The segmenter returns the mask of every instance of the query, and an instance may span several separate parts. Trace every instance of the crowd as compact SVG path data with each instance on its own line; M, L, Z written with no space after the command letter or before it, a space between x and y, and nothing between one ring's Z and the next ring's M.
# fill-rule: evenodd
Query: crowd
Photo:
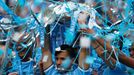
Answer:
M0 75L134 75L134 38L133 40L134 32L134 10L133 12L134 0L107 0L109 1L103 0L39 0L0 0Z

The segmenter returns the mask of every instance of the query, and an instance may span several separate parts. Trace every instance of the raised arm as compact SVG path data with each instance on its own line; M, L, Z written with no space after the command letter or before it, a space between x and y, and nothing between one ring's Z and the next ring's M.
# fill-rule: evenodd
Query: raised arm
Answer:
M86 60L87 55L89 55L89 53L86 48L82 48L80 53L79 56L78 61L80 69L81 68L85 70L89 69L90 64L85 63L85 58Z
M101 46L98 42L94 40L95 41L92 41L91 45L95 50L97 52L98 56L102 58L105 63L112 69L114 69L116 65L116 61L113 57L109 57L110 54L106 51L105 50L103 47L104 46Z
M88 48L83 48L85 47L81 48L78 60L79 67L86 70L89 69L90 65L90 64L85 63L86 58L89 54L88 50L86 49ZM78 17L78 24L81 25L85 25L87 17L89 16L87 13L83 12L81 12ZM83 37L83 36L84 35L80 36ZM81 40L81 39L80 38L80 40Z
M134 68L134 58L126 56L122 51L120 51L118 57L119 61L124 64L130 67ZM112 51L112 47L109 42L106 42L106 49L110 54ZM104 39L100 38L98 38L96 39L98 43L100 43L104 48ZM113 53L112 57L115 58L115 55ZM119 51L116 49L115 47L115 51Z
M52 55L50 49L50 35L46 34L45 35L45 44L43 48L42 49L42 55L43 53L42 58L40 65L40 68L44 70L45 70L51 66L52 64ZM41 47L40 46L40 42L38 41L40 41L38 36L37 41L37 46ZM49 32L49 28L50 27L46 28L46 32Z
M120 62L130 67L134 68L134 58L126 56L122 51L119 51L119 53L118 58ZM106 47L107 52L110 53L112 52L112 47L109 41L107 41L102 38L98 36L97 37L93 39L97 40L95 41L100 44L103 48ZM83 29L82 31L92 34L93 34L95 33L96 32L91 29ZM115 60L116 59L114 54L113 52L112 56ZM117 48L115 48L115 51L117 51ZM107 44L104 44L105 43Z
M95 39L97 40L92 41L91 46L95 48L97 49L95 49L97 53L106 63L110 68L114 68L116 63L116 60L115 59L111 57L108 59L107 59L109 55L109 53L104 54L104 43L105 41L100 38ZM86 26L86 23L88 15L89 14L83 12L79 14L81 16L78 17L78 21L79 25L83 25L84 26L85 25ZM79 63L81 68L82 65L82 61L80 60L82 60L86 57L87 53L86 55L86 49L82 49L82 51L81 51L79 59L80 63ZM86 28L81 28L82 33L83 32L86 32L90 34L94 34L95 32L93 30L86 27ZM88 64L84 64L85 68L86 68L90 67L86 65ZM110 50L111 48L111 46L107 45ZM111 44L108 42L107 42L107 43Z

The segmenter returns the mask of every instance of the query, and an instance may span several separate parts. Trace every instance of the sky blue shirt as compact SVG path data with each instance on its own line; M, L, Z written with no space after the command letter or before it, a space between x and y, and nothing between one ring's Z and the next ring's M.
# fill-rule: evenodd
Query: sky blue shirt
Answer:
M54 65L51 66L46 70L43 72L47 75L92 75L90 73L90 69L86 70L84 70L79 67L75 65L74 67L73 65L73 70L64 74L60 74L56 69Z
M129 75L127 71L126 66L122 64L118 65L117 64L115 69L113 69L113 70L108 67L104 70L103 75Z
M33 75L34 71L34 66L33 68L34 64L34 62L35 61L31 60L26 62L21 62L21 66L18 62L14 62L13 65L13 69L12 67L9 71L10 73L15 72L21 72L22 74L23 75ZM21 75L20 73L19 75Z

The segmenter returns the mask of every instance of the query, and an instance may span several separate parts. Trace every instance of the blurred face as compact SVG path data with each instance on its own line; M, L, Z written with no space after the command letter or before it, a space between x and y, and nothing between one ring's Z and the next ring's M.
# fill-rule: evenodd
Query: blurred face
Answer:
M15 14L16 12L16 15L20 16L22 18L26 18L26 17L30 16L30 12L28 8L29 7L24 6L23 8L19 6L16 8Z
M13 39L11 43L11 45L10 45L13 50L16 49L18 53L18 56L22 59L24 59L21 61L28 61L32 54L33 44L29 45L30 42L31 44L31 39L30 34L26 33L22 34L24 33L22 32L23 33L17 32L14 34L13 35L12 39ZM12 47L16 46L15 47L15 48ZM24 39L24 37L25 37L25 38Z
M86 24L87 18L89 17L89 13L85 11L83 11L79 13L78 19L78 23L81 24Z
M6 50L6 46L2 44L0 44L0 66L3 64L4 54L5 51L3 50Z
M130 55L133 59L134 58L134 43L130 49Z
M7 49L6 48L6 46L4 45L0 45L0 48L3 50Z
M22 59L27 51L27 48L24 48L21 44L16 42L12 40L9 45L10 50L11 49L16 53L14 50L18 51L18 56ZM14 54L15 56L17 55L15 54Z
M27 44L27 42L20 42L22 43L18 43L16 46L16 49L18 52L19 57L24 60L21 61L29 61L29 59L32 55L33 44L32 43L29 47Z
M88 22L89 18L90 18L89 14L85 11L81 11L83 12L80 12L78 18L78 22L80 29L88 29L88 24L87 26Z
M17 51L21 51L18 54L20 56L20 58L23 58L27 50L27 49L23 49L23 47L22 46L16 46L16 49ZM23 49L23 50L22 49ZM22 51L21 50L22 50Z
M60 53L56 56L56 64L57 68L60 68L58 70L62 69L61 68L65 70L67 70L71 69L72 63L73 63L73 59L70 58L68 52L66 51L64 51Z

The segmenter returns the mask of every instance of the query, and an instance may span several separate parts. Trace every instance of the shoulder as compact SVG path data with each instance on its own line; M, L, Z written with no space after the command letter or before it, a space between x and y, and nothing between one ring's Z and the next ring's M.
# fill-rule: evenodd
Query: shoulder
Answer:
M35 74L38 75L42 74L40 73L45 73L46 75L50 75L54 72L56 71L55 68L54 64L53 66L52 64L50 67L45 70L42 70L38 67L40 66L36 66L35 70Z
M83 73L89 73L90 74L92 70L91 68L90 68L86 70L83 69L77 65L74 65L74 69L75 68L74 72Z
M57 73L57 71L54 64L53 63L50 67L45 70L44 71L45 74L49 75Z

